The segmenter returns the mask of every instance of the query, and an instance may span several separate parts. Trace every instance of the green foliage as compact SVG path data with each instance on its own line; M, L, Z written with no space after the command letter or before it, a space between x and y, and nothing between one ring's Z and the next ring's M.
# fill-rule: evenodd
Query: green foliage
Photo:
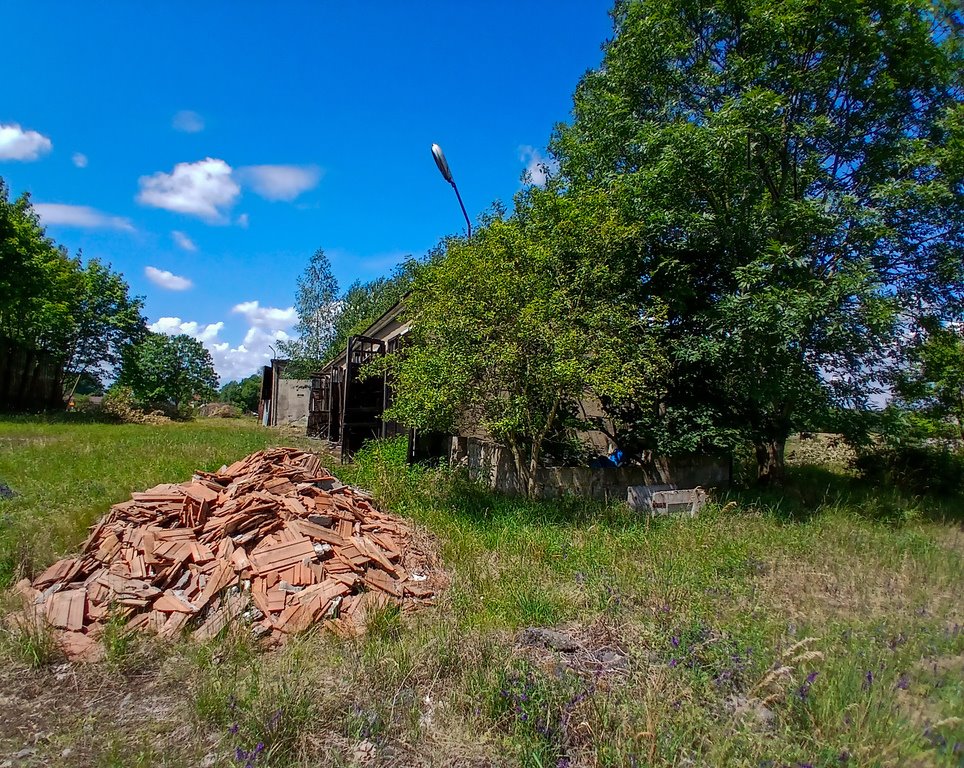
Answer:
M84 264L79 254L74 259L46 235L26 194L9 203L6 185L0 179L0 335L52 354L61 361L68 375L67 385L72 390L86 373L95 376L119 364L123 348L142 337L146 331L142 298L129 296L129 287L121 275L96 258Z
M239 381L230 381L222 387L219 393L219 401L235 405L245 412L256 412L259 406L262 381L262 376L259 372Z
M509 220L494 218L470 240L451 239L445 243L444 255L417 271L405 308L411 327L408 343L386 361L396 386L396 401L387 416L427 430L448 431L473 424L509 448L526 493L532 493L534 473L540 461L543 444L557 430L568 407L584 398L605 398L619 402L635 398L645 403L659 354L647 341L646 330L614 285L611 267L597 256L602 248L620 249L627 231L599 197L542 198L525 205Z
M488 695L488 716L506 731L519 759L518 766L549 766L567 763L566 748L568 721L580 703L590 695L591 691L575 674L562 671L551 677L527 662L517 661L501 671Z
M33 348L41 349L62 357L68 352L74 324L73 318L83 291L83 282L79 260L70 258L64 250L46 236L27 194L9 203L7 185L0 179L0 334Z
M958 631L962 565L959 541L960 500L913 496L818 467L789 467L787 486L732 493L694 519L645 520L620 505L607 507L581 499L543 502L494 495L447 470L405 466L402 440L366 447L363 466L332 466L343 482L363 476L379 491L379 505L408 518L426 551L438 556L450 580L429 609L393 616L376 633L353 641L315 632L262 652L243 624L209 643L160 644L147 633L140 648L117 648L120 666L75 665L77 697L99 690L99 710L93 714L62 686L46 685L59 670L27 671L14 650L2 644L5 691L36 704L35 726L55 735L37 742L34 762L55 765L68 746L82 765L109 751L113 764L197 765L211 752L228 763L240 748L243 764L262 743L254 765L348 765L359 762L359 741L372 741L376 761L398 758L406 764L529 764L622 766L729 765L959 765L962 728L964 634ZM249 423L203 421L154 427L78 423L63 414L59 420L16 418L0 422L0 464L0 476L22 495L0 503L0 555L21 547L27 556L21 573L34 574L85 539L89 525L132 489L185 479L196 468L213 470L279 438ZM531 621L556 622L581 645L567 654L519 642L515 631ZM553 602L552 614L519 596L528 593ZM882 506L904 514L901 525L879 515ZM770 712L768 725L755 716L761 704ZM614 653L625 661L614 669L604 662ZM511 606L528 604L533 608L523 616ZM182 705L170 707L172 690Z
M218 380L210 354L199 341L183 334L174 336L151 333L142 341L126 351L117 384L130 387L136 399L142 404L172 404L175 408L208 401L215 397Z
M370 325L399 301L409 289L419 263L410 257L389 277L376 279L366 282L357 281L351 285L339 300L339 311L334 323L334 334L325 358L330 359L344 351L350 336L360 334Z
M866 481L899 487L915 493L929 493L949 495L964 493L964 453L938 445L914 444L896 444L892 443L864 448L857 456L855 467Z
M619 414L638 443L665 451L701 443L724 447L743 437L757 445L763 475L779 473L783 442L791 430L833 404L864 406L896 330L896 316L915 318L920 305L945 316L959 312L964 276L964 195L961 184L962 54L949 8L926 0L818 3L805 0L751 0L737 5L709 0L635 0L616 4L614 38L606 45L603 65L583 78L576 91L573 123L558 128L551 147L561 167L549 190L564 196L600 189L639 231L635 250L613 254L601 248L600 257L624 266L625 289L633 292L639 314L659 316L658 334L668 357L666 388L658 403Z
M312 256L303 273L299 278L295 302L298 318L296 329L297 339L278 343L279 355L288 357L291 361L285 369L284 376L294 378L306 378L324 363L335 334L335 322L339 312L338 303L338 283L331 270L331 263L320 247Z
M32 607L21 607L21 614L9 616L6 626L0 628L0 648L19 662L35 669L46 667L62 656L56 642L55 631L42 616L33 615Z
M110 266L91 258L81 270L82 285L78 303L73 313L73 329L65 365L66 374L76 376L75 382L79 383L83 375L105 367L116 368L120 363L123 350L128 346L141 340L147 333L146 322L142 314L143 298L129 296L129 287L121 274L112 272Z
M903 403L916 408L925 416L935 420L946 420L956 425L959 437L964 438L964 337L959 329L945 326L932 320L926 329L926 334L910 347L907 357L907 369L898 377L896 392Z

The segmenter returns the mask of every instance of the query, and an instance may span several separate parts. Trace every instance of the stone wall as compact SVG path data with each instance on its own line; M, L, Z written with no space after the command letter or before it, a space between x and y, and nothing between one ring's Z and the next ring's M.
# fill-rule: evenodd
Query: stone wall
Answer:
M716 488L727 487L731 480L730 459L705 455L691 455L678 457L655 457L644 466L602 468L576 467L545 467L538 470L536 479L537 495L541 498L557 498L569 495L585 496L603 501L626 501L630 486L655 485L673 488ZM454 437L451 444L450 461L453 466L465 466L473 479L482 478L493 489L509 494L520 494L521 487L509 452L494 444L474 438Z

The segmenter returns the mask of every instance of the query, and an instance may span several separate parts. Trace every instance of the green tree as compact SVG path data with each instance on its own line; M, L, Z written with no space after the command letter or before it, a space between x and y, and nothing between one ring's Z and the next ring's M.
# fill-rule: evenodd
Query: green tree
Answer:
M635 256L599 254L624 270L623 288L633 292L640 316L662 315L661 348L668 351L668 386L660 403L620 413L637 436L668 446L725 446L740 434L756 446L761 480L780 478L785 437L817 409L865 406L897 329L897 318L913 324L923 310L949 318L961 314L964 226L962 60L960 38L951 28L954 10L932 0L741 0L638 0L615 5L615 32L600 68L585 75L575 93L573 122L557 129L551 148L561 167L549 190L563 196L600 188L622 215L640 226Z
M105 367L116 368L120 363L123 350L129 345L137 342L148 332L143 314L143 298L129 296L129 287L121 274L113 272L110 266L92 258L81 270L81 288L72 319L72 332L68 341L65 362L65 371L73 380L69 383L71 395L84 374L101 370Z
M467 426L484 431L509 449L525 494L535 493L535 475L548 439L564 425L564 417L574 403L587 397L606 398L621 402L633 396L646 398L647 371L638 366L655 360L656 351L638 343L645 331L613 287L607 266L595 257L598 246L616 246L623 232L616 222L596 222L592 216L605 208L574 205L571 199L542 200L551 209L536 217L528 206L509 220L494 219L478 229L472 240L448 239L443 254L418 271L406 302L406 315L412 326L409 341L385 361L396 385L396 402L387 415L420 428L448 431Z
M44 231L26 193L13 202L9 201L6 184L0 179L0 335L21 343L29 348L46 351L58 356L65 356L73 334L74 317L83 289L79 260L69 257L66 251L45 235Z
M338 315L338 283L331 270L330 261L320 247L312 256L305 270L299 279L295 302L298 318L296 329L297 338L279 343L279 351L292 361L285 370L285 375L297 378L307 377L324 363L334 337L335 321Z
M186 335L169 336L150 332L142 341L126 349L117 383L130 388L139 402L146 405L159 404L170 404L177 408L195 401L207 401L216 398L218 379L211 356L199 341Z
M11 203L5 184L0 179L0 335L18 342L31 349L53 354L69 375L66 383L70 394L85 374L97 376L118 365L122 349L142 336L146 331L142 298L130 298L129 288L123 277L95 258L84 264L80 255L72 257L46 235L26 193Z
M245 412L257 411L260 399L262 376L259 372L239 381L230 381L222 387L219 396L219 401L235 405Z
M899 402L937 420L951 420L955 425L964 439L964 336L960 330L961 326L953 327L944 326L934 319L927 323L925 332L910 349L907 356L908 366L899 377L895 389Z
M381 277L367 282L357 281L351 285L339 299L338 313L334 322L334 332L326 357L330 359L345 350L349 336L361 333L373 322L398 302L410 288L414 274L418 267L417 261L409 257L388 277Z

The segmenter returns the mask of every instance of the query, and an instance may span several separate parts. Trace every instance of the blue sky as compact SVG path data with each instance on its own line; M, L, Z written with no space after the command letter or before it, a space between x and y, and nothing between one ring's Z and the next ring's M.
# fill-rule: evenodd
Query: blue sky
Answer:
M232 3L3 3L4 52L11 66L0 94L0 173L15 195L28 190L51 236L72 250L109 261L146 300L146 313L155 330L195 334L212 352L223 381L252 373L270 354L268 344L292 331L295 282L314 249L325 248L341 286L387 273L405 254L422 255L446 234L465 231L457 201L431 161L431 143L443 146L472 219L498 199L510 204L527 164L542 158L553 125L568 118L578 77L601 61L600 47L610 34L609 2L580 2Z

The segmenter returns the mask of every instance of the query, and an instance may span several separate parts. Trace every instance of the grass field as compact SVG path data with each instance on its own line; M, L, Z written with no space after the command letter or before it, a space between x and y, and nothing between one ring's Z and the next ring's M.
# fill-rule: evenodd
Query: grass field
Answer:
M964 752L964 637L961 631L964 558L961 499L909 498L889 489L865 487L838 469L798 467L781 493L732 492L698 518L646 521L622 508L572 501L535 503L496 497L445 472L405 468L399 444L380 444L364 452L354 466L330 467L344 479L370 488L384 506L415 521L452 576L436 607L411 616L389 611L374 617L364 639L346 641L309 632L281 650L260 652L240 629L207 645L106 633L107 660L94 665L64 666L40 638L3 630L0 682L0 757L23 765L182 766L276 765L777 766L961 765ZM20 495L0 503L0 578L7 583L79 545L89 523L133 490L187 478L194 468L213 469L264 446L296 441L248 423L208 421L150 427L9 420L0 422L0 479ZM570 653L523 641L526 627L558 628L577 642Z

